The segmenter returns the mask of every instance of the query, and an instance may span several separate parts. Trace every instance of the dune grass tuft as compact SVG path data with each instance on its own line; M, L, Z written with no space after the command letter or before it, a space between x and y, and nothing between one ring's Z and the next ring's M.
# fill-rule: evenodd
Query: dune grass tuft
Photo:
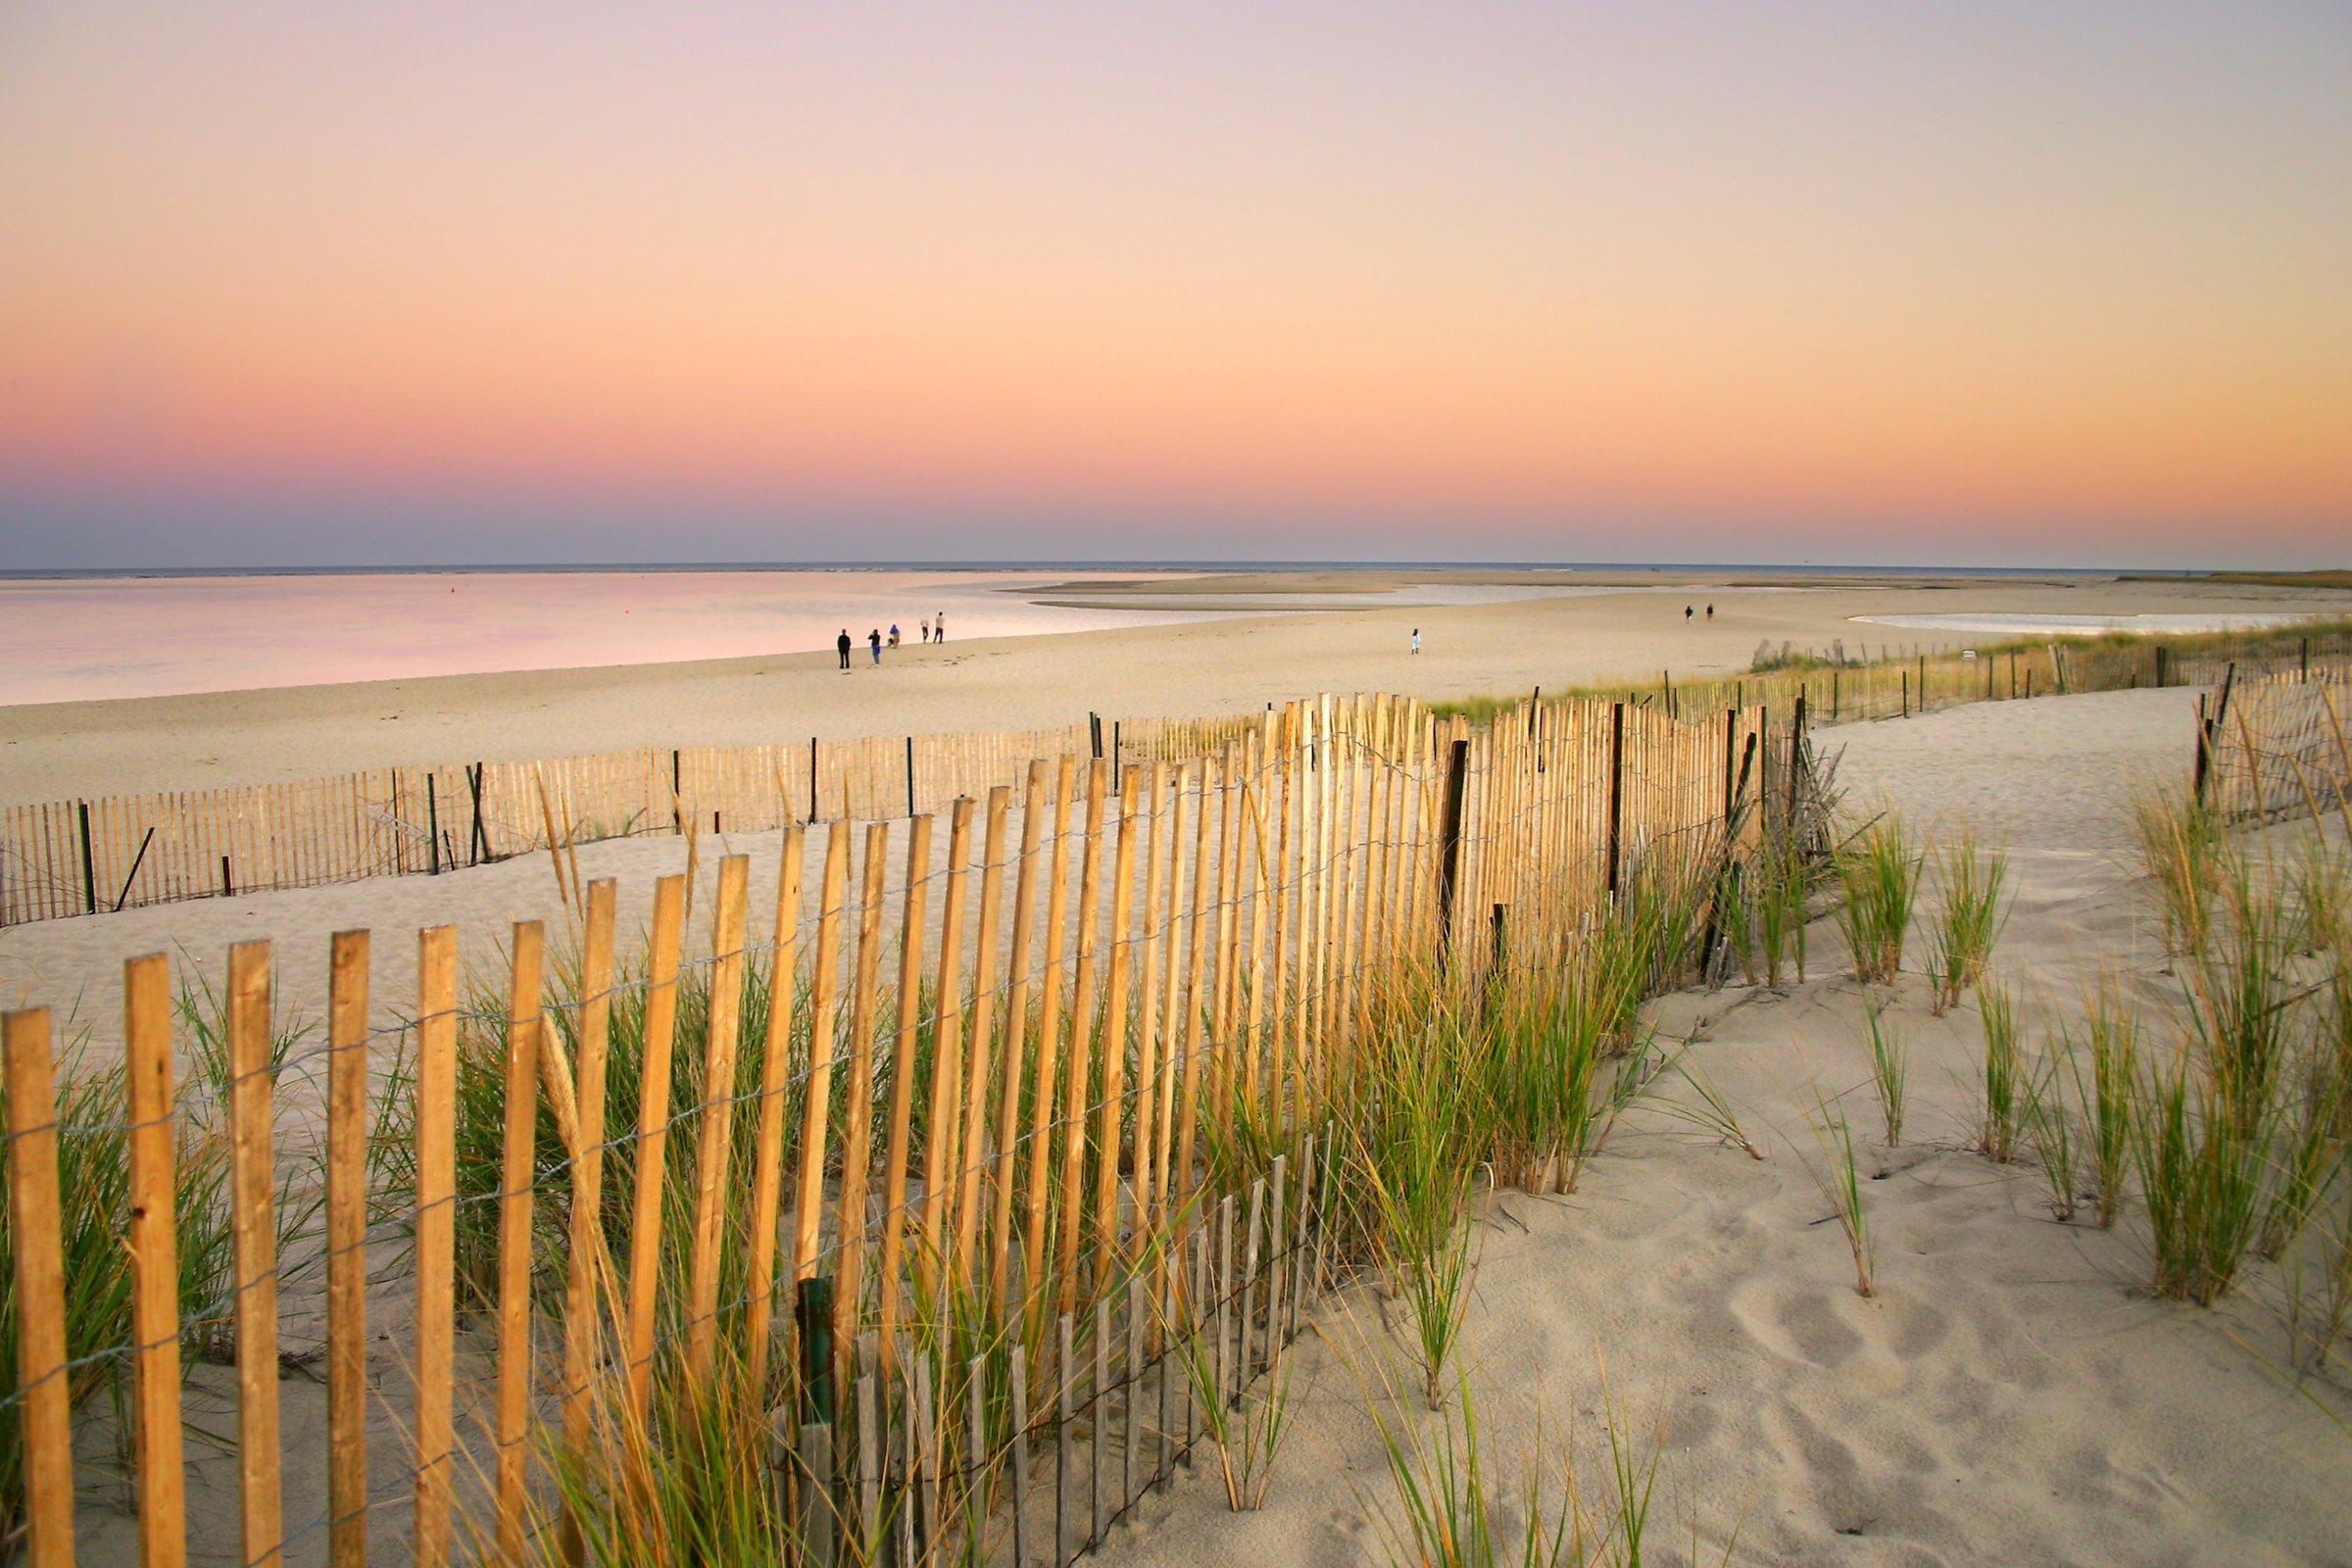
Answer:
M2013 996L2006 982L1994 977L1980 984L1978 994L1984 1047L1982 1079L1985 1108L1977 1146L1980 1152L1995 1163L2008 1163L2016 1157L2020 1117L2020 1061L2018 1055Z
M1849 945L1855 979L1864 982L1892 983L1898 973L1915 908L1923 858L1900 817L1888 812L1867 824L1839 848L1833 862L1841 897L1838 919Z
M1981 853L1972 831L1964 829L1936 856L1942 902L1937 920L1930 931L1930 971L1934 989L1932 1008L1938 1015L1957 1004L1962 990L1979 983L2004 918L2001 900L2008 862L2003 852Z
M1830 1204L1852 1252L1857 1294L1865 1298L1875 1297L1874 1250L1863 1197L1855 1145L1843 1105L1822 1095L1816 1086L1811 1109L1799 1107L1821 1154L1821 1164L1804 1161L1809 1175Z
M1872 1068L1872 1080L1882 1111L1886 1145L1890 1148L1900 1145L1903 1127L1907 1086L1908 1053L1892 1019L1875 999L1865 999L1866 1037Z

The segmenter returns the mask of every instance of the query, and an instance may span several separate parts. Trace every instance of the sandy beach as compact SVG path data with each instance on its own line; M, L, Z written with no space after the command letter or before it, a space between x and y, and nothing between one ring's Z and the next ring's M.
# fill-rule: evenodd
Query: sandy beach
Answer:
M1222 715L1319 692L1385 691L1433 700L1618 679L1649 685L1664 671L1698 675L1745 668L1761 642L1814 649L1966 646L1969 636L1857 621L1853 616L1975 612L2013 614L2333 614L2352 610L2352 592L2086 577L1966 576L1808 579L1796 573L1458 572L1259 574L1142 583L1118 599L1130 607L1160 593L1246 609L1255 596L1348 592L1426 581L1563 587L1575 595L1485 605L1300 612L1156 627L902 647L843 674L830 652L716 662L565 669L0 709L0 804L308 778L371 766L535 759L644 746L738 745L805 738L1032 728L1085 717ZM1683 608L1713 603L1715 618L1684 620ZM1407 650L1417 625L1423 653Z
M2053 1222L2032 1167L1990 1165L1972 1152L1981 1040L1975 1003L1931 1018L1922 978L1905 975L1892 1015L1912 1051L1911 1123L1899 1146L1877 1141L1861 1040L1863 997L1825 919L1804 984L1681 991L1653 1004L1661 1039L1688 1044L1767 1156L1755 1161L1651 1107L1637 1108L1570 1197L1483 1196L1466 1356L1494 1456L1507 1471L1544 1423L1552 1470L1572 1456L1583 1488L1606 1490L1605 1398L1658 1462L1652 1560L1761 1563L2334 1563L2348 1560L2352 1400L2339 1384L2283 1378L2285 1281L2266 1264L2217 1311L2146 1298L2148 1239L2136 1223ZM1323 689L1396 689L1435 698L1671 668L1740 668L1759 641L1934 641L1850 616L1965 608L2034 613L2327 611L2335 599L2262 589L2051 581L1742 589L1715 583L1446 610L1348 612L918 649L844 677L823 658L554 672L10 710L4 778L11 798L286 776L420 757L532 755L636 743L1029 724L1084 712L1216 712ZM1994 961L2022 989L2035 1045L2104 973L2161 1018L2178 994L2132 835L2132 791L2185 775L2196 693L2169 689L2006 703L1822 733L1856 808L1890 808L1930 833L1968 826L2009 851L2014 904ZM544 857L471 870L142 909L0 931L0 990L75 1008L101 1042L111 1035L122 956L170 949L216 978L228 942L266 936L277 942L285 1004L319 1017L329 932L373 927L379 1000L411 994L416 927L457 921L472 962L491 962L513 919L564 919ZM1387 1353L1376 1294L1359 1285L1327 1300L1296 1353L1295 1416L1263 1511L1230 1515L1210 1474L1190 1473L1114 1535L1102 1560L1137 1564L1348 1564L1386 1557L1380 1518L1396 1504L1359 1388ZM1806 1166L1822 1158L1799 1110L1814 1088L1843 1098L1866 1146L1882 1292L1858 1298L1843 1242ZM583 846L581 874L618 877L624 923L642 918L654 877L684 868L686 844L667 837ZM767 884L777 834L698 846L705 886L718 852L748 853ZM91 1509L98 1561L128 1560L129 1521ZM289 1383L290 1431L315 1430L316 1390ZM226 1543L234 1508L224 1494L198 1528ZM1680 608L1713 588L1716 621L1684 625Z

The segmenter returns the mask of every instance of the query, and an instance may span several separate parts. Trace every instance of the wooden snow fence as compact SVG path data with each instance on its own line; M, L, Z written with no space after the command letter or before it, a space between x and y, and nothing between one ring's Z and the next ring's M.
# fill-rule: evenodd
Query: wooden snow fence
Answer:
M2352 808L2352 662L2331 662L2299 669L2240 677L2230 671L2200 703L2195 735L2195 790L2200 801L2226 820L2266 822L2306 813L2318 818Z
M779 859L727 856L691 919L681 875L624 920L610 881L592 884L575 929L512 928L498 973L460 977L455 927L419 931L415 994L372 989L369 933L335 937L323 1039L276 1039L272 966L315 956L233 948L220 1017L193 1040L159 955L125 964L120 1071L81 1070L48 1008L5 1017L12 1384L0 1409L0 1536L50 1568L103 1524L104 1476L120 1475L147 1564L218 1554L250 1564L565 1560L576 1525L548 1454L644 1424L701 1390L735 1389L757 1417L740 1462L764 1468L776 1497L776 1561L1074 1561L1202 1442L1202 1396L1232 1400L1278 1360L1331 1276L1332 1088L1392 985L1481 983L1498 939L1531 961L1563 953L1614 883L1709 856L1770 775L1732 762L1798 744L1756 708L1687 720L1608 700L1526 704L1479 730L1393 697L1303 702L1205 735L1213 753L1167 759L1150 732L1122 767L1071 747L1019 760L976 747L915 785L969 792L907 819L804 825L788 780L768 801L788 818ZM758 759L678 756L676 777L718 812L761 810ZM181 1439L195 1399L234 1457L234 1526L187 1508L211 1447ZM588 795L660 806L638 769L585 763L548 786L575 814ZM120 1317L91 1317L70 1262L120 1271ZM226 1234L225 1269L192 1280L174 1259ZM283 1406L318 1398L323 1443L292 1439ZM773 879L773 927L748 924L753 878ZM86 1179L110 1138L125 1170L118 1187ZM318 1366L322 1395L281 1379L281 1365Z

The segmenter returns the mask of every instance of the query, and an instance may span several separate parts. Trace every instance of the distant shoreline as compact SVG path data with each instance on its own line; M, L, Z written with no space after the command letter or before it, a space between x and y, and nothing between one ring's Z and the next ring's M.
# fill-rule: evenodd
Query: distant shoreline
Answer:
M1546 573L1692 574L1746 573L1809 576L1844 581L1860 577L2109 578L2134 581L2271 580L2301 584L2296 573L2155 572L2117 567L1755 563L1577 563L1551 562L1117 560L995 560L810 562L393 564L389 564L0 567L0 582L103 579L345 576L798 572L1090 572L1173 574L1470 573Z

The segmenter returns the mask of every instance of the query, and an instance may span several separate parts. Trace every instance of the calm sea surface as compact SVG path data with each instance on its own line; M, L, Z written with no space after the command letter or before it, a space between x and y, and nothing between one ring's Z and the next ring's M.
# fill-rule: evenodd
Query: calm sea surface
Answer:
M662 662L829 649L846 626L863 658L866 632L898 625L906 644L918 643L920 621L944 613L950 640L1092 630L1213 618L1232 612L1179 602L1167 609L1066 609L1032 604L1025 596L1047 584L1107 578L1129 581L1145 573L1000 572L936 570L671 571L579 570L75 578L0 580L0 706L528 669ZM1310 597L1314 604L1463 603L1525 596L1525 590L1420 587L1398 593ZM1275 596L1263 608L1290 609L1292 596Z

